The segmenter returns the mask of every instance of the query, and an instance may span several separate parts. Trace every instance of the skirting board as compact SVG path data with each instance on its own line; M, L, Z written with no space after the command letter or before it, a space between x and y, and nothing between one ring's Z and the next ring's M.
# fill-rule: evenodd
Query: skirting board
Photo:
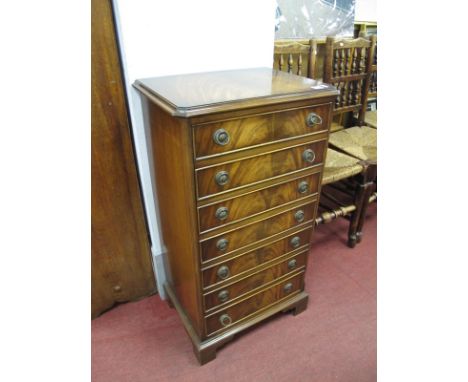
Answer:
M162 300L166 300L167 296L166 292L164 288L164 284L166 283L166 274L163 260L165 252L165 248L159 249L161 248L155 249L153 245L151 249L153 260L153 268L157 285L158 293Z

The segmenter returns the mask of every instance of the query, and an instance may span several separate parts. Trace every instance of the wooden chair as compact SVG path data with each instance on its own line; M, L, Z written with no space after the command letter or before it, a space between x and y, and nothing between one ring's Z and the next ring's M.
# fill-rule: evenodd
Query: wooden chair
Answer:
M316 55L314 54L317 48L317 44L315 40L309 40L309 44L305 44L294 41L275 42L274 53L274 69L310 78L313 78L313 68L315 68L315 63Z
M328 149L324 174L322 184L327 185L336 192L342 188L346 189L346 195L340 195L339 202L331 193L322 193L321 204L321 213L316 220L317 224L327 223L338 217L345 217L350 219L350 223L348 235L348 243L352 248L356 243L362 229L362 220L359 219L362 212L362 208L365 204L363 200L367 194L367 189L361 185L368 183L368 165L361 160L333 149ZM308 41L308 43L291 41L275 42L274 57L274 68L280 70L295 74L313 78L313 74L316 70L318 41L313 39ZM362 106L360 92L357 92L354 98L354 105L350 102L347 110L351 111L355 110L360 111ZM348 196L347 201L343 202L343 196ZM344 129L340 125L339 129Z
M342 116L351 112L358 113L357 120L357 125L362 126L364 122L364 118L367 105L371 71L375 47L375 36L368 40L361 37L354 39L338 39L331 37L326 38L326 46L324 70L324 82L334 84L340 92L335 103L334 115Z
M330 37L326 39L326 53L324 71L324 82L333 84L339 89L340 93L335 103L334 116L341 116L345 114L357 113L356 126L348 128L343 127L337 131L331 133L329 139L329 146L322 183L321 205L323 222L339 216L350 215L350 225L348 235L348 245L353 248L361 239L365 215L369 202L375 200L376 194L372 195L377 172L376 130L364 125L364 120L367 104L371 73L375 48L375 37L368 40L363 38L351 39L337 39Z

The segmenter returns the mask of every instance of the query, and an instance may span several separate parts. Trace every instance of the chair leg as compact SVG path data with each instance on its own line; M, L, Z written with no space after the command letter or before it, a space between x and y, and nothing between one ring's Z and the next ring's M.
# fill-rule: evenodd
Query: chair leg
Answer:
M369 184L368 182L365 198L365 202L361 211L358 224L357 227L357 243L361 242L362 238L362 229L366 218L366 214L369 204L369 198L371 197L375 187L375 183L371 182Z
M373 185L372 183L368 183L365 187L365 189L363 193L364 195L364 200L363 200L361 209L356 230L356 235L357 243L360 243L362 239L362 230L364 223L367 209L369 205L369 198L371 195L373 189Z
M355 192L354 204L356 207L351 216L349 228L348 233L348 243L347 243L350 248L354 248L356 244L360 241L360 237L358 240L358 226L360 222L361 211L365 203L366 185L360 182L356 187ZM361 178L361 176L358 177Z
M370 197L374 188L374 184L377 174L377 167L376 163L364 163L364 168L356 194L356 198L355 202L356 208L355 215L351 218L356 219L353 225L353 230L351 233L351 223L350 226L350 230L348 244L351 248L362 241L362 232Z

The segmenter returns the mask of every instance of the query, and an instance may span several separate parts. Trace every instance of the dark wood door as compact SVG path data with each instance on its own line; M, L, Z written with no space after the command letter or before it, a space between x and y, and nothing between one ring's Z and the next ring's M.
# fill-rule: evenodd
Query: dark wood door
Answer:
M140 192L128 118L111 6L111 0L92 0L92 233L92 316L95 317L118 302L133 300L154 293L156 289L152 265L149 239Z

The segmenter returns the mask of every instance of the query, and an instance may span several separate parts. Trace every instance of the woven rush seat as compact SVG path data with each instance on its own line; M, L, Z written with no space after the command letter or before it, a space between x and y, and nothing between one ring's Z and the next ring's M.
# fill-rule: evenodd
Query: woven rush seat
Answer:
M345 129L343 128L345 127L337 123L332 121L330 128L330 132L332 132L332 133L337 131Z
M358 125L354 127L350 128L330 134L329 143L330 146L359 159L370 161L377 161L377 130L366 126L359 127Z
M365 115L365 117L364 121L367 126L377 129L377 111L367 111Z
M363 166L359 164L360 160L350 156L329 148L327 152L324 171L322 181L323 185L335 182L340 180L345 179L358 174L363 171Z

